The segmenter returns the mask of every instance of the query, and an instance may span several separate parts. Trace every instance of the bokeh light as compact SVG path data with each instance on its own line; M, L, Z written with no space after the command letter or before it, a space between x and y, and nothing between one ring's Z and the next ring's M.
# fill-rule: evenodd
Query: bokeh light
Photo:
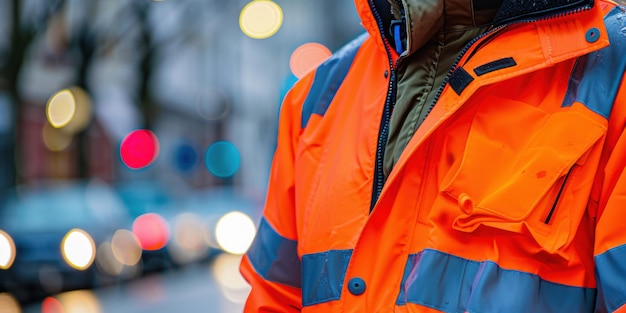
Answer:
M45 145L50 151L57 152L65 150L72 142L73 138L72 135L65 132L60 129L52 127L50 124L44 124L42 131L42 138Z
M86 91L80 87L74 86L69 89L73 97L74 101L75 111L72 117L67 124L62 127L63 130L71 134L75 134L83 130L90 124L92 117L93 113L92 102L90 97Z
M21 308L18 301L17 300L14 296L8 293L4 292L0 293L0 313L21 313Z
M141 245L142 249L151 251L158 250L166 246L170 237L170 231L166 220L160 215L156 213L146 213L136 218L132 226L132 232L138 239Z
M92 263L94 261L96 249L94 241L88 233L81 229L72 229L64 237L61 245L63 257L70 266L76 269L81 270L87 269Z
M223 250L229 253L238 255L243 254L247 251L251 244L256 233L256 226L249 216L241 212L234 211L224 215L217 223L215 232L217 242Z
M229 98L223 90L219 88L207 88L198 93L196 104L196 110L199 115L208 120L218 120L227 116L230 111L230 104Z
M121 274L124 266L114 255L112 250L112 246L110 242L102 242L98 248L96 256L96 264L99 270L104 273L112 276L116 276Z
M14 262L15 256L15 245L11 237L4 231L0 230L0 269L4 270L10 268Z
M301 45L292 52L290 59L290 68L292 72L297 78L301 78L309 72L321 64L331 56L332 52L327 47L320 43L310 42Z
M95 294L91 291L87 290L76 290L62 293L57 295L56 298L64 309L63 313L97 313L101 312L101 308L98 299Z
M240 166L240 155L238 150L232 143L225 141L218 141L208 147L205 156L205 161L207 169L214 175L221 178L226 178L235 174L238 170Z
M157 157L159 153L159 143L157 137L152 131L144 129L139 129L131 132L123 139L120 148L120 155L124 164L131 169L139 169L150 165Z
M220 254L215 260L213 264L213 274L225 297L232 302L237 303L243 303L250 291L250 286L239 272L239 265L241 261L241 256L226 254Z
M112 238L111 245L112 252L114 256L120 263L124 265L133 266L137 264L140 260L142 255L142 249L139 241L135 235L131 232L127 230L119 230L114 233Z
M47 103L46 110L47 118L49 122L52 126L56 128L60 128L66 125L70 122L74 115L76 111L76 103L73 95L70 90L65 89L58 92L51 96Z
M41 307L41 312L44 313L65 313L65 312L61 303L58 299L54 298L55 297L47 296L43 301Z
M99 271L110 276L118 276L119 278L126 279L137 277L141 274L142 266L141 260L136 264L131 266L122 264L116 257L113 252L112 245L110 242L102 242L98 248L96 256L96 264Z
M199 158L199 148L195 145L191 143L187 142L181 142L175 147L173 159L175 168L181 172L191 172L196 166L198 162Z
M281 27L283 20L283 15L281 7L273 1L265 0L255 0L248 3L242 10L240 16L240 27L244 34L252 38L261 39L270 37L276 33Z
M208 254L208 247L204 239L207 227L201 222L201 218L195 214L191 213L182 213L175 218L174 223L174 229L172 241L172 244L168 245L168 250L176 263L181 264L191 263L200 259Z

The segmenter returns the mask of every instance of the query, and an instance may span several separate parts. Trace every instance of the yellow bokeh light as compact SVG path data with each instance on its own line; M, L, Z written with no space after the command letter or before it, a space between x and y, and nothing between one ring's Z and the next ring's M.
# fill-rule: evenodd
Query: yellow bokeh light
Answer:
M213 264L213 274L225 298L235 303L243 303L249 294L250 286L239 272L239 265L241 261L241 256L226 254L222 254L217 256Z
M244 34L252 38L259 39L267 38L275 34L281 27L283 19L283 15L281 7L273 1L267 0L255 0L248 3L242 10L240 16L240 27Z
M49 124L44 124L42 132L42 138L45 145L50 151L57 152L65 150L71 143L73 138L72 136L61 130L53 127Z
M101 312L100 302L96 296L92 291L86 290L76 290L59 294L55 297L59 300L64 310L64 313L81 313L86 312L93 313L97 313Z
M48 120L51 125L56 128L60 128L68 124L74 116L76 109L76 104L75 99L71 91L67 89L64 89L54 94L48 101L46 108L46 112Z
M95 243L89 234L83 230L79 229L73 229L68 232L63 239L61 246L62 254L68 265L69 265L78 270L83 270L88 268L93 262L95 258Z
M19 303L16 299L15 297L8 293L2 292L4 293L0 293L0 312L3 313L22 313Z
M14 261L15 257L15 245L11 237L4 231L0 230L0 269L7 269L11 267Z
M219 285L232 289L241 289L246 288L248 284L241 275L239 271L239 265L241 261L242 256L238 255L224 254L219 254L216 258L213 264L213 273Z
M93 112L91 99L87 92L83 89L76 86L69 89L74 100L75 106L75 112L69 122L62 127L63 130L72 134L78 133L86 128L91 121Z

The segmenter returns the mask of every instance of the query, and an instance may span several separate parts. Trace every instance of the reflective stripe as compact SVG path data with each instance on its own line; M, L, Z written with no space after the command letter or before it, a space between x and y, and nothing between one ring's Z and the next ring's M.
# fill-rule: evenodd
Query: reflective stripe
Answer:
M567 286L542 280L539 276L518 271L503 269L491 261L478 262L468 260L433 250L426 250L421 253L410 255L407 264L396 304L401 305L408 303L418 304L446 312L505 312L509 313L542 312L592 312L594 308L596 289Z
M605 19L609 38L611 45L602 49L579 58L572 73L565 99L562 104L562 108L570 106L575 102L579 102L583 104L593 111L608 119L620 84L626 70L626 37L622 32L623 27L622 19L626 19L626 14L622 8L617 7L610 12Z
M303 104L301 125L303 129L307 124L312 113L324 115L347 74L352 64L354 58L359 48L368 35L365 33L358 37L344 47L319 66L315 73L315 77L309 92Z
M249 259L256 272L266 280L284 284L293 287L300 288L301 282L301 263L297 254L297 241L291 240L283 237L267 222L265 218L262 218L255 239L247 253Z
M340 297L344 279L350 259L352 254L352 250L331 250L333 251L304 255L302 258L302 273L304 278L302 288L302 297L303 307L339 299Z
M612 312L626 304L626 245L609 250L595 257L596 267L596 273L598 284L598 300L596 306L596 312Z

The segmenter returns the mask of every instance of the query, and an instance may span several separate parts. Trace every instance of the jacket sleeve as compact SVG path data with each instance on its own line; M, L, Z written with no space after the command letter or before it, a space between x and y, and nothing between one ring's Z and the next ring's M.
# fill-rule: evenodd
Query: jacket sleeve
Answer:
M626 172L625 168L626 164L626 80L623 80L611 116L610 128L607 136L605 152L603 178L601 183L594 187L601 187L600 196L596 218L595 251L596 274L598 291L596 308L596 312L626 312Z
M295 160L298 137L301 131L301 119L302 105L312 81L312 74L297 82L287 95L284 100L280 110L277 145L272 164L264 210L255 239L240 265L240 271L251 286L251 291L245 305L244 312L248 313L257 312L300 312L302 307L301 294L301 261L297 251L298 241L295 206Z

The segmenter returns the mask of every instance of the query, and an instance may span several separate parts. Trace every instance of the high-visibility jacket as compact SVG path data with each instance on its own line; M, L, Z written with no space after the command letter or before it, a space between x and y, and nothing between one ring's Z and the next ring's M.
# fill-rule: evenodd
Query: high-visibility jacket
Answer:
M382 154L395 92L397 55L384 32L379 29L379 17L368 0L354 1L367 33L346 45L314 71L297 82L284 99L281 109L277 149L274 157L264 213L254 243L242 260L241 271L252 287L244 312L626 312L626 66L626 9L604 0L504 1L505 11L487 32L470 43L450 71L430 111L405 148L386 180L382 172Z

